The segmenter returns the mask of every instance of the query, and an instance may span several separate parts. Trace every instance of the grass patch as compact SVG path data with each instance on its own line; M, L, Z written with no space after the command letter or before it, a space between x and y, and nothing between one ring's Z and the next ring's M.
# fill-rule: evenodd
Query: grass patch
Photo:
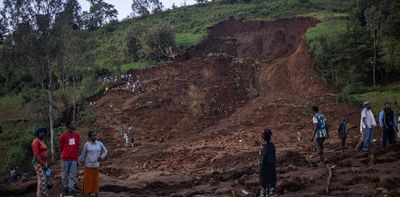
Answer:
M204 35L200 33L177 33L176 36L176 40L177 46L187 48L189 48L198 44L203 39Z
M349 21L345 20L330 20L319 24L309 29L308 30L306 34L307 41L310 45L311 43L316 41L328 36L338 36L342 33L346 31Z
M392 103L392 109L397 113L399 109L400 105L400 83L395 83L384 86L378 87L371 91L366 92L357 94L351 94L359 100L364 101L370 101L372 105L372 107L374 114L377 114L383 107L385 101L391 101ZM397 99L397 105L393 104Z
M112 73L125 73L132 69L137 70L139 70L149 68L158 63L154 61L139 61L141 62L136 62L125 64L122 65L118 67L114 67L112 71L114 72Z

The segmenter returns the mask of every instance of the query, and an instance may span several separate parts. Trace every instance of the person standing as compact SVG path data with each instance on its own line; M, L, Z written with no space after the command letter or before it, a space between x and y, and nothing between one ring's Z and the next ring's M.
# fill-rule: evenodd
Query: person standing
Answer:
M37 175L37 188L36 195L37 197L41 197L48 196L48 190L46 182L47 182L47 177L44 173L47 167L48 158L47 151L47 147L43 140L43 139L47 134L47 129L45 128L38 128L35 132L34 134L35 138L32 143L32 150L34 157L32 163L34 167L35 171Z
M130 140L130 144L133 149L133 146L135 141L133 133L133 130L131 126L128 128L128 136Z
M329 138L328 128L327 121L326 117L321 113L320 112L318 106L313 106L312 109L314 113L317 113L313 116L314 132L311 141L313 141L315 137L315 148L320 157L320 162L323 163L325 162L324 150L324 146L323 145L326 138Z
M67 122L66 126L68 130L64 132L60 137L58 142L58 146L61 152L61 160L62 180L63 186L65 191L67 195L74 192L76 176L77 172L77 166L80 137L75 131L76 127L74 122Z
M271 137L272 139L272 134L271 130L267 129L266 128L262 134L262 138L264 139L265 143L261 151L260 158L260 170L259 172L261 188L260 197L276 197L277 174L276 169L276 152L274 144L272 142Z
M338 135L341 141L341 151L343 154L346 147L347 130L346 122L345 118L342 118L339 125L338 131Z
M384 108L380 113L379 116L379 124L382 131L382 140L381 138L382 143L381 145L383 150L386 150L388 142L391 145L395 144L397 127L397 123L396 118L393 111L391 110L390 103L385 101Z
M99 186L99 171L100 161L104 160L105 156L107 155L108 151L101 141L97 141L97 135L95 131L90 131L88 134L89 140L85 144L83 148L82 152L79 158L79 161L84 164L85 168L84 171L84 175L83 192L90 195L93 192L97 197L100 189Z
M363 150L366 151L370 151L371 147L372 138L373 132L373 127L377 127L375 126L377 125L373 114L371 110L371 106L369 102L367 100L363 105L363 109L361 113L361 122L360 124L363 131L363 138L364 136L363 143Z

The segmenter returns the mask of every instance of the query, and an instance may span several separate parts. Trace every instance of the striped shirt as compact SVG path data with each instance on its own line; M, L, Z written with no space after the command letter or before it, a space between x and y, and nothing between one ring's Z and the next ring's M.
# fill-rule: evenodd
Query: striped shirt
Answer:
M317 128L317 130L315 136L317 138L322 138L327 137L326 121L327 121L325 116L323 114L319 113L317 113L317 114L313 116L313 123L316 124Z

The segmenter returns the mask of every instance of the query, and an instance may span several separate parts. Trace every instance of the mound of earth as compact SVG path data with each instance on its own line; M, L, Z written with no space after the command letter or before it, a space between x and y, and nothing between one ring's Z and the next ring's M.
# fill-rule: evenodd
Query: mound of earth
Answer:
M208 37L201 43L188 51L191 58L183 62L169 64L131 73L140 76L146 91L140 95L121 91L122 86L114 88L98 100L96 105L97 119L93 125L85 125L89 128L97 128L99 136L110 151L108 158L101 165L101 184L102 196L256 196L259 190L258 177L259 150L262 144L260 132L269 127L273 133L273 140L277 148L278 164L278 191L281 196L347 196L396 195L399 191L398 177L400 152L398 148L387 153L375 152L378 156L370 162L368 154L352 150L359 138L359 109L335 102L336 90L334 86L322 80L315 68L315 63L307 48L304 36L306 30L318 23L314 18L300 17L273 21L241 21L233 19L219 23L210 29ZM327 170L326 166L317 166L318 159L310 140L312 133L312 117L311 106L316 104L321 107L331 126L331 138L326 142L327 156L334 175L331 181L329 193L325 193ZM347 154L340 154L336 125L341 117L348 119L349 137ZM119 132L119 128L133 126L136 143L133 149L125 148L123 140ZM296 140L300 134L301 141Z

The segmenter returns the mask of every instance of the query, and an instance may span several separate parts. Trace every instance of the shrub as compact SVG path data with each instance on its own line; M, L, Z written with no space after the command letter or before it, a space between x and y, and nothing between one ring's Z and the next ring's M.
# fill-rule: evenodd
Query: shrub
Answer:
M141 46L139 34L137 30L131 29L126 33L123 43L124 41L124 54L127 59L131 61L135 61L138 60L139 56L139 51L141 48Z
M174 50L176 48L175 33L174 27L168 23L162 23L157 25L156 25L147 32L147 34L143 35L143 41L144 47L142 51L142 55L146 58L149 59L162 60L166 58L166 52L165 50L170 47Z

